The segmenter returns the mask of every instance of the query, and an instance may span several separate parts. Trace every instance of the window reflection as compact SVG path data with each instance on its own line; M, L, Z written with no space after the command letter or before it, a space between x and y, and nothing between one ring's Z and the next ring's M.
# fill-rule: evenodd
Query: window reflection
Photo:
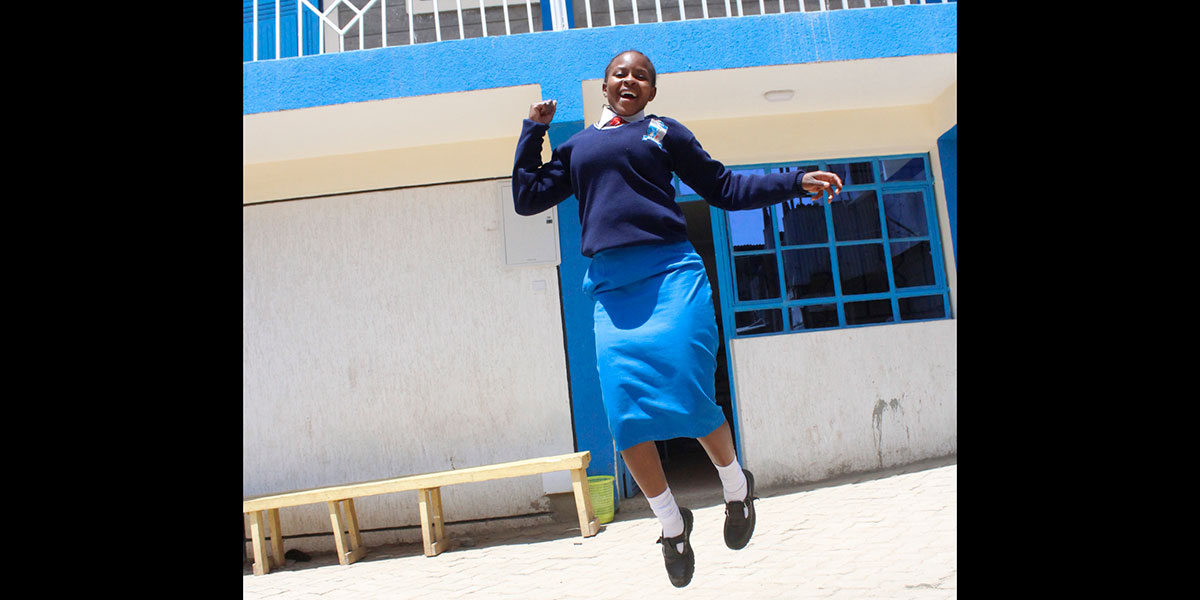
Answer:
M945 317L945 303L942 295L935 295L898 299L901 320L938 319Z
M732 247L735 252L759 250L774 248L770 219L770 212L769 207L757 210L737 211L728 212L728 220Z
M738 336L780 332L783 331L781 310L777 309L742 311L735 313L735 322L736 332Z
M892 309L890 300L878 300L855 302L849 302L844 305L847 325L857 325L892 321Z
M784 282L789 300L796 299L832 296L835 291L829 248L823 248L790 250L783 251Z
M776 255L772 254L741 256L734 258L737 293L738 301L746 301L779 298L780 294L778 271Z
M835 304L823 304L820 305L794 306L789 308L790 326L791 330L808 330L832 327L838 327L837 309Z
M927 240L917 242L898 242L890 244L892 256L892 265L894 280L897 288L931 285L935 284L931 246Z
M825 243L828 238L824 207L813 203L812 198L795 198L778 205L776 212L776 224L779 237L780 245L798 245L820 243Z
M891 193L883 194L884 209L887 222L888 236L893 238L914 237L924 236L928 234L928 226L925 214L923 193L919 191Z
M842 192L829 206L831 210L835 236L836 240L843 241L881 238L882 234L877 197L874 189L856 192Z
M882 244L864 244L840 247L837 250L839 275L842 291L845 295L887 292L889 290L885 259Z
M829 164L829 171L838 175L841 179L844 186L874 183L874 178L872 164L869 160L864 162L834 163Z
M912 158L885 159L880 161L881 173L884 182L909 181L922 181L926 179L924 159L920 157L910 157Z

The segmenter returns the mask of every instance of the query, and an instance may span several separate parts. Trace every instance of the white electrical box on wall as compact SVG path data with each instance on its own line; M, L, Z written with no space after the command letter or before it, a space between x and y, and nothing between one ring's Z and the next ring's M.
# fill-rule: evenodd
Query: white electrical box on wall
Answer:
M501 216L504 266L557 265L560 261L557 215L557 206L532 216L524 216L516 214L513 201L511 180L505 180L497 185L499 208Z

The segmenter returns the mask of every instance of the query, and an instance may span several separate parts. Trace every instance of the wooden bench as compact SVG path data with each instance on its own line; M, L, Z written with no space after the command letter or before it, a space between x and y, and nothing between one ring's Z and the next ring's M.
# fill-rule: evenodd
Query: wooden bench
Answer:
M354 498L414 490L418 491L419 509L425 556L436 556L446 549L447 540L445 534L440 488L450 485L538 474L566 470L570 471L582 537L587 538L597 534L599 526L594 516L587 481L586 469L590 460L590 452L583 452L432 473L248 497L243 498L243 512L249 518L254 562L253 569L256 576L269 573L271 561L277 566L283 566L283 539L279 516L279 508L325 502L328 506L339 562L345 566L356 561L366 554L358 527ZM271 556L269 561L265 542L264 516L270 525Z

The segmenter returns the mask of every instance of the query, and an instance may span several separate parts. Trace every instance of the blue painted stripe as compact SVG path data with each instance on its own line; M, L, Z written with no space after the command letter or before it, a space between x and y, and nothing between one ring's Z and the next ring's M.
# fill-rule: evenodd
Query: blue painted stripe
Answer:
M558 119L569 122L584 119L580 81L601 78L605 60L623 49L638 48L652 58L659 73L666 73L957 52L957 4L950 4L784 14L647 24L479 38L354 51L288 60L243 63L244 114L376 100L537 84L542 87L543 97L559 99Z

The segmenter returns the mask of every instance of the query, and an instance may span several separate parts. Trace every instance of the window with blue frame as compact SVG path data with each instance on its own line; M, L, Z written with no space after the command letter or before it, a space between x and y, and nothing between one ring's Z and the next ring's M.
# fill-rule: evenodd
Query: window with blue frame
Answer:
M714 209L714 227L719 260L725 262L729 275L721 282L724 319L736 337L949 318L949 306L928 155L916 154L795 163L733 169L739 172L778 172L823 170L839 174L845 187L830 204L802 196L761 210L727 212ZM679 182L681 200L695 193Z

